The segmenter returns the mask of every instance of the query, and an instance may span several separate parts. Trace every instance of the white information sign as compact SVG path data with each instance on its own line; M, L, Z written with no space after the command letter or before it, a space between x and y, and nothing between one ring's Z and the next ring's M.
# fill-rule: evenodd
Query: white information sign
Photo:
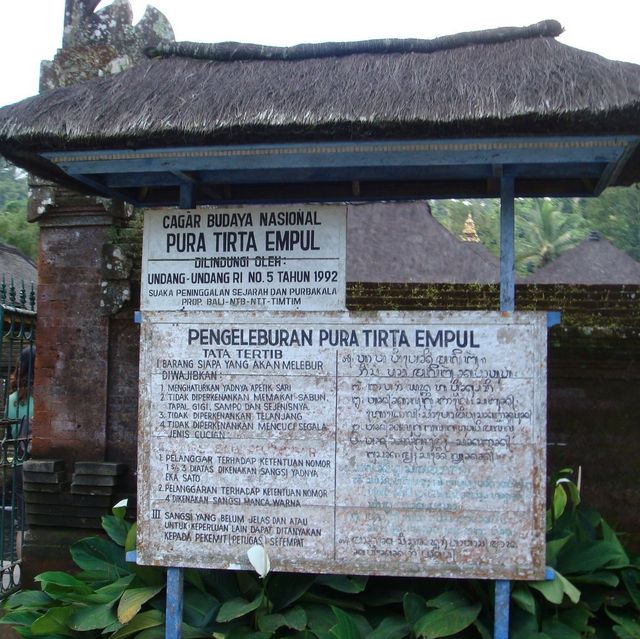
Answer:
M197 310L345 310L346 206L305 205L283 205L239 206L231 208L202 208L191 210L168 209L145 211L142 270L141 311Z
M265 546L275 570L340 573L519 579L541 579L544 574L546 367L546 315L541 313L411 313L327 313L305 318L295 314L236 313L231 325L224 313L205 322L199 314L145 314L143 322L140 398L138 562L146 564L249 569L246 552L254 543Z

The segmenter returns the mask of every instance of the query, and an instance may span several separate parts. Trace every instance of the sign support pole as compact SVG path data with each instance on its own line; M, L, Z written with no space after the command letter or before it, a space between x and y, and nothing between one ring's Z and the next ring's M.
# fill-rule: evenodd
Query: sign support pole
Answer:
M183 594L183 568L167 567L166 613L166 639L182 639Z
M500 218L500 310L510 312L515 310L515 249L514 214L515 182L513 177L502 174L501 179ZM494 639L509 639L509 622L511 585L509 580L496 580L495 585L494 612Z
M176 567L167 567L167 574L166 602L165 625L165 639L182 639L183 595L184 576L182 568ZM180 188L180 209L187 209L195 207L195 201L193 184L189 183L183 183Z

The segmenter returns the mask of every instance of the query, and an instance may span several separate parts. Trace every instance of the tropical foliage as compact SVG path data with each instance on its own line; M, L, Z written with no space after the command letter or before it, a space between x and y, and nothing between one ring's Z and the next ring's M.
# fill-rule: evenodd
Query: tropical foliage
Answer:
M349 577L345 576L269 573L266 559L251 558L261 575L243 572L185 570L183 637L213 637L220 639L404 639L449 637L491 639L493 620L493 587L487 581ZM597 512L583 505L576 487L564 472L556 481L547 518L547 560L553 572L554 580L516 583L512 591L511 636L515 639L579 639L585 637L612 639L640 639L640 563L630 558L616 534ZM11 625L25 638L111 638L162 639L165 631L165 577L163 569L138 566L125 560L125 549L132 549L136 527L125 520L125 509L120 506L102 521L109 538L91 537L72 545L71 555L81 571L74 575L61 572L45 572L37 578L41 590L22 591L8 598L2 623Z
M574 198L568 199L549 198L537 199L518 199L515 206L516 264L518 273L524 275L548 263L563 252L575 246L587 237L591 231L597 231L621 250L640 261L640 189L633 187L623 188L608 188L599 198L583 199ZM469 213L472 215L480 241L495 256L499 255L500 234L499 217L499 204L498 200L447 200L430 202L434 217L457 237L462 237L464 223Z
M516 259L520 270L531 272L540 267L548 264L555 259L563 252L577 245L584 237L584 223L574 211L564 212L552 201L545 199L538 199L527 203L522 209L521 214L517 219L516 232Z
M38 225L28 223L26 217L27 195L28 189L26 175L0 157L0 242L16 247L29 257L35 259L37 254L38 240Z

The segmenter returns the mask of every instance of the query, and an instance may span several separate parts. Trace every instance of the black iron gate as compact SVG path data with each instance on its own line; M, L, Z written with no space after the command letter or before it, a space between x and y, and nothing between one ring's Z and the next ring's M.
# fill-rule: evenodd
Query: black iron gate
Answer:
M2 340L0 344L0 399L1 403L0 422L0 480L2 484L2 495L0 517L0 555L1 561L0 598L20 587L21 561L21 551L25 528L23 479L22 474L22 465L29 455L33 406L32 392L35 357L35 333L36 317L33 284L29 292L23 284L17 291L12 280L8 285L3 277L0 287L0 325L2 329Z

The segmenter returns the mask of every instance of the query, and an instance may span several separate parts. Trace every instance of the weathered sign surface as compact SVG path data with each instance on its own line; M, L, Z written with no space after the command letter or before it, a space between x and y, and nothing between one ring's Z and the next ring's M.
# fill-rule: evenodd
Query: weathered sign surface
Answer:
M167 311L172 310L344 310L345 304L346 206L300 205L239 206L232 208L200 208L196 210L153 210L145 212L141 310Z
M200 314L144 314L142 340L140 421L138 561L145 564L211 567L247 567L246 550L254 544L264 544L275 570L362 574L418 575L521 579L542 578L544 571L544 506L546 390L546 319L545 314L476 312L472 313L340 313L315 314L249 313L221 314L204 322Z

